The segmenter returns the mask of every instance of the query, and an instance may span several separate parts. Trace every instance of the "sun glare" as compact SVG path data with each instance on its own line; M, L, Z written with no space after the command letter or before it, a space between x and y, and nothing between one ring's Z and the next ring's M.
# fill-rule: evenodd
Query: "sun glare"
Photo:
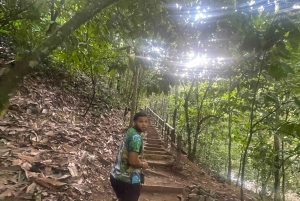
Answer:
M190 61L185 65L188 68L192 68L200 66L205 65L208 63L209 59L208 57L207 59L207 55L197 55L195 58L194 56L192 57L188 56ZM194 53L190 53L192 54L188 54L190 55L194 55Z

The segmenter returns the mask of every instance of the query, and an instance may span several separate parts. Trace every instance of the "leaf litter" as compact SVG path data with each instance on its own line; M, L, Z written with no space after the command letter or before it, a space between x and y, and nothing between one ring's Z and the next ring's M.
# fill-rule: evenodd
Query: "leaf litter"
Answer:
M123 122L122 111L108 107L99 100L95 100L95 108L83 118L86 106L82 98L70 91L64 91L52 82L54 81L40 73L25 78L23 83L16 95L11 98L9 109L0 119L0 200L43 200L48 201L65 200L110 200L113 194L109 182L109 170L114 157L125 126ZM99 111L100 108L106 108L106 110ZM83 88L88 86L84 84Z

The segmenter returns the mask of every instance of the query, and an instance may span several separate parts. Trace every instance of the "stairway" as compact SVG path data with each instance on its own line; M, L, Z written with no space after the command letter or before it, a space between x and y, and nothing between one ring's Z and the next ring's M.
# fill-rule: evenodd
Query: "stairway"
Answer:
M140 201L173 201L184 200L180 198L184 193L184 186L176 176L177 175L172 175L172 166L174 162L174 158L168 151L164 149L164 145L155 127L150 123L148 128L146 138L145 136L144 153L145 153L144 157L147 161L151 169L145 171L145 183L142 187Z

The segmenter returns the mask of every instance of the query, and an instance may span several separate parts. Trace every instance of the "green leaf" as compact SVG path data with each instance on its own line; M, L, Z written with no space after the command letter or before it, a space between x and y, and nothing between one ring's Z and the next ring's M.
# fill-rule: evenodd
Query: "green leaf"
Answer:
M297 146L294 150L294 152L300 152L300 144L299 142Z
M289 74L294 73L294 71L292 67L291 67L287 64L283 62L281 62L277 64L272 64L268 70L269 75L274 78L274 79L278 81L279 80L283 78L286 78Z
M295 28L291 31L290 31L287 37L287 39L290 45L294 51L298 50L300 41L300 32L298 28Z
M111 78L112 77L115 75L115 69L111 69L113 70L110 70L109 74Z
M298 97L293 97L295 103L300 109L300 101Z

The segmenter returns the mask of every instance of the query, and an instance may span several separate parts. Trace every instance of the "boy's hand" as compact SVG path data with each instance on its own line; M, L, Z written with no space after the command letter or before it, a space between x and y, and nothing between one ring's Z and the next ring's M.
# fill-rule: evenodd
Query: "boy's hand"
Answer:
M146 169L150 168L146 160L145 162L143 159L142 165L142 169Z

